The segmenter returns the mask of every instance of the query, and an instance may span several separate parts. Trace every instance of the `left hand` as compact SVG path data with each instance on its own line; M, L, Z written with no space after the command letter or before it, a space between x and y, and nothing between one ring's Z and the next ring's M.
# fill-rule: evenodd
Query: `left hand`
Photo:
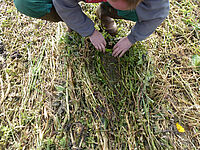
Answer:
M123 38L119 40L115 46L113 47L113 51L112 56L117 57L117 56L122 57L126 51L130 50L129 49L132 45L132 44L127 37L123 37Z

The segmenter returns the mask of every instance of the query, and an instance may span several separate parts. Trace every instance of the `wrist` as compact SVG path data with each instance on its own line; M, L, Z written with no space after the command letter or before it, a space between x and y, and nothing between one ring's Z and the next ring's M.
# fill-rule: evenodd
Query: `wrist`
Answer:
M133 44L136 42L138 41L134 38L136 37L133 37L130 33L127 37L130 43Z
M90 36L88 37L91 37L96 34L97 30L95 28L94 30Z

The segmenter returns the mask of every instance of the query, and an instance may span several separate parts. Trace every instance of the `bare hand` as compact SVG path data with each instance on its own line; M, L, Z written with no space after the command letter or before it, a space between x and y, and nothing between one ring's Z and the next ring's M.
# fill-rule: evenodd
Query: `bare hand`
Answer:
M116 45L113 47L113 51L112 56L117 57L117 56L122 57L126 51L130 50L129 49L132 45L132 44L127 37L122 37L124 38L120 39L120 41L118 41Z
M99 31L95 30L91 36L89 37L91 42L94 46L95 48L101 51L105 52L106 41L105 40L103 36Z

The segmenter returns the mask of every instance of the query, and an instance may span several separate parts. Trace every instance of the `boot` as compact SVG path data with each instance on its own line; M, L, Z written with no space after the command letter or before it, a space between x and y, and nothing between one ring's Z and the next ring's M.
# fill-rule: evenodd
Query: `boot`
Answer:
M101 22L101 26L105 28L105 29L109 34L113 36L117 34L118 30L117 32L117 26L114 20L115 19L121 19L123 18L117 15L117 11L112 7L105 4L106 3L101 3L98 7L96 11L96 14L98 18L99 18Z
M47 13L44 17L43 15L40 19L49 21L54 22L56 22L63 21L57 13L54 7L54 5L51 9L50 13Z

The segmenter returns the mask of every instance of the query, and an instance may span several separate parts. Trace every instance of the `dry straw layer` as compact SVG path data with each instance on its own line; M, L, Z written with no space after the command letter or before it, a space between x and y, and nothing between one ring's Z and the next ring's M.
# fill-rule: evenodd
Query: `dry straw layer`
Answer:
M169 16L156 31L145 41L136 43L122 59L113 58L109 52L105 54L97 52L87 39L81 37L75 33L66 33L66 26L62 23L52 23L27 17L17 12L12 2L0 0L0 40L3 41L5 47L0 56L0 149L200 149L200 73L197 67L191 66L192 55L199 54L200 46L199 2L194 0L171 1L171 11ZM133 23L126 21L118 21L120 31L118 37L114 38L102 31L111 46L122 36L127 33ZM91 5L81 4L85 11L96 23L98 28L99 23L95 16L94 11L97 5ZM184 133L177 132L176 123L178 123L185 129ZM109 45L106 51L110 51Z

